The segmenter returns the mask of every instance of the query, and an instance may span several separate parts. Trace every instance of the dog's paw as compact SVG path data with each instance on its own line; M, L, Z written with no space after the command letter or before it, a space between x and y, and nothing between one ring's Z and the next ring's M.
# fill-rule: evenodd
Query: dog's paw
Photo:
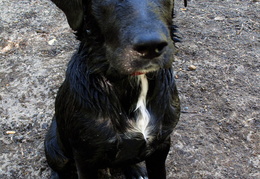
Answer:
M50 179L59 179L61 178L57 175L59 174L53 171L51 173Z
M139 166L141 165L136 164L136 165L129 166L124 168L124 174L126 178L127 179L148 179L147 172L145 168L146 167Z
M139 179L148 179L147 175L146 177L139 177Z

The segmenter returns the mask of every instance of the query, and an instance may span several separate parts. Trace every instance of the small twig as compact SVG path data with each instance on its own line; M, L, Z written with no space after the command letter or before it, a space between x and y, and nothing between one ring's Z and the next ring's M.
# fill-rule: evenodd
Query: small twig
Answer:
M191 113L195 114L199 112L195 111L181 111L181 113Z
M236 33L236 35L240 35L244 28L244 23L242 23L240 30L239 29Z

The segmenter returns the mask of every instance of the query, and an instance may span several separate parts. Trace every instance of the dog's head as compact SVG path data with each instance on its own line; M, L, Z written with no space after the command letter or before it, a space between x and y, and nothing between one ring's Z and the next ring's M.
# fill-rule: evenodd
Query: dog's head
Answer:
M98 34L103 40L102 46L105 47L105 55L111 67L122 74L140 74L158 70L162 68L170 68L173 60L173 51L174 47L172 39L172 21L174 0L51 0L65 13L70 26L73 30L78 31L87 35ZM95 24L95 28L93 28L93 24Z

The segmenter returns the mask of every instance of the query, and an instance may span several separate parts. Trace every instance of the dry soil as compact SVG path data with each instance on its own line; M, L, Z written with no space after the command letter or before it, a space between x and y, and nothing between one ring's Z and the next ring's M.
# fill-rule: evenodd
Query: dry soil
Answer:
M179 35L182 39L182 43L177 43L178 51L174 65L182 106L182 112L181 119L172 136L172 147L167 160L167 169L168 179L213 178L227 178L260 179L260 138L259 134L260 122L260 79L259 75L260 65L260 5L259 0L191 0L185 10L182 0L176 0L175 17L174 23L179 27ZM57 90L64 78L64 73L69 59L77 47L78 43L68 25L63 13L59 10L49 0L0 0L0 145L0 178L5 179L49 178L50 172L44 156L43 145L44 137L54 111L54 101Z

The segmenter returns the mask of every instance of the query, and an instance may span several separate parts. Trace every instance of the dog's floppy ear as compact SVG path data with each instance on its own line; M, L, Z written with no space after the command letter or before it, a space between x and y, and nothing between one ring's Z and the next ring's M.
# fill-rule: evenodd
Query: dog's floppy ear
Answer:
M83 15L84 17L83 10L82 0L52 0L56 5L58 7L64 12L67 18L68 22L70 26L73 30L78 30L80 27L83 21Z

